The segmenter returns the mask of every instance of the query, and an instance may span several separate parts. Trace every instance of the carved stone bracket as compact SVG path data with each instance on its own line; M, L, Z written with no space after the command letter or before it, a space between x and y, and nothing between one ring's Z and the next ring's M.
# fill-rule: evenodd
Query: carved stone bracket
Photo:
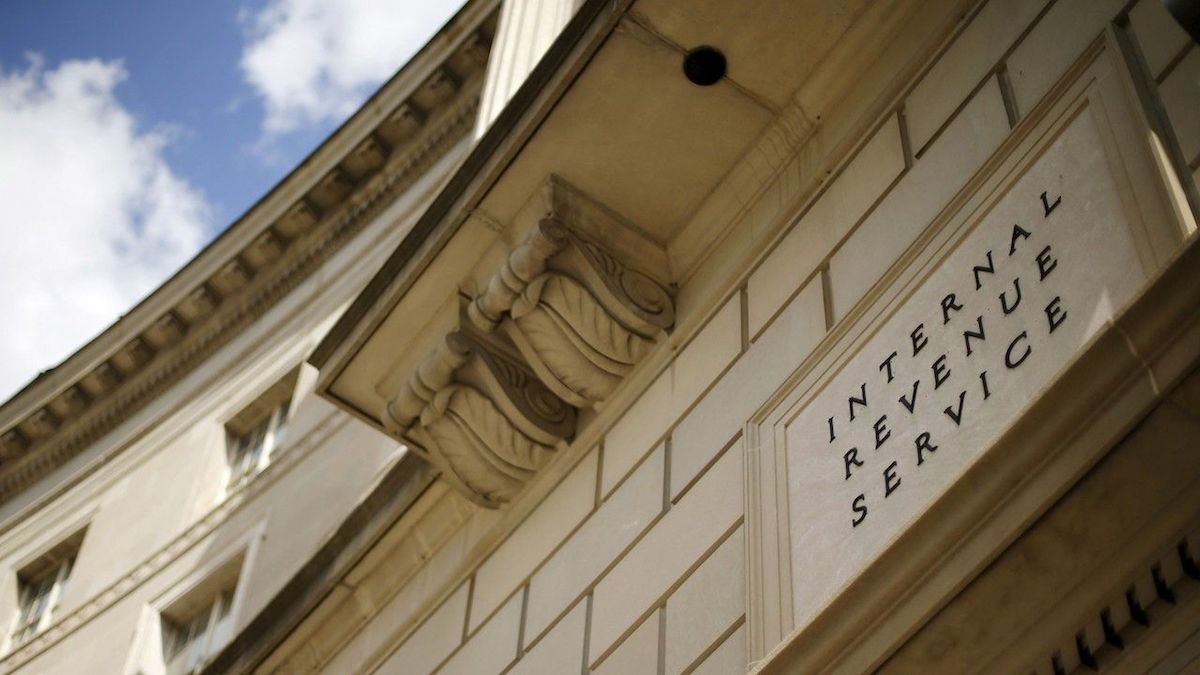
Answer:
M553 456L554 450L573 435L577 411L550 392L526 367L494 346L463 332L452 332L418 368L384 410L383 421L388 430L410 442L411 446L442 471L444 478L467 497L485 507L494 508L512 499L530 477Z
M473 325L486 332L499 331L508 337L550 390L576 407L598 406L674 323L674 303L666 289L649 276L622 263L601 246L564 224L559 218L552 216L543 219L524 243L518 247L467 310Z
M484 290L467 303L457 325L416 369L387 404L382 416L385 427L438 467L451 485L482 506L496 507L510 501L574 434L578 407L599 407L674 323L674 302L665 285L643 270L666 258L662 249L608 211L553 177L540 198L547 199L545 214L484 284Z

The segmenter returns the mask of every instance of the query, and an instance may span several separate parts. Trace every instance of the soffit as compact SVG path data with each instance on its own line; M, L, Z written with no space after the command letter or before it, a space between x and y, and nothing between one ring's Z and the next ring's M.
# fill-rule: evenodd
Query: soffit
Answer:
M428 213L422 239L406 240L318 349L313 361L322 371L320 389L342 407L379 428L382 407L396 387L456 321L459 299L472 295L481 272L488 277L530 226L529 200L550 176L557 176L629 221L656 243L669 248L697 210L777 118L776 101L790 101L802 82L820 79L824 62L856 19L863 19L862 2L828 8L817 2L792 3L757 0L736 11L718 2L695 2L680 10L657 0L638 0L631 14L603 17L611 27L598 37L595 52L566 59L571 45L543 65L567 79L549 91L543 114L508 109L524 116L497 123L488 136L504 133L504 140L493 143L486 137L466 166L492 167L454 181L438 200L454 205ZM710 87L695 86L681 73L686 47L708 42L730 56L729 76ZM542 92L529 89L516 97L535 100ZM665 270L668 280L679 279L681 270ZM566 32L586 32L582 24Z
M661 244L671 240L684 222L771 119L772 113L726 78L711 87L696 87L682 74L683 51L636 22L623 20L481 203L482 210L503 224L508 222L547 175L556 174L630 220Z
M823 59L870 3L866 0L848 0L833 2L826 0L744 0L736 2L679 2L675 0L637 0L630 12L636 19L667 40L686 49L707 45L718 48L728 59L728 78L761 100L776 108L781 108L787 104L795 91L814 71Z
M483 197L479 208L448 236L443 248L431 257L391 309L376 308L375 326L365 340L324 374L324 390L339 404L378 427L378 413L399 384L457 321L459 297L471 294L502 262L510 249L541 215L530 202L549 176L556 175L631 221L654 241L664 244L673 238L694 210L772 119L772 113L727 79L709 88L693 85L682 75L682 51L636 23L621 19L516 156Z

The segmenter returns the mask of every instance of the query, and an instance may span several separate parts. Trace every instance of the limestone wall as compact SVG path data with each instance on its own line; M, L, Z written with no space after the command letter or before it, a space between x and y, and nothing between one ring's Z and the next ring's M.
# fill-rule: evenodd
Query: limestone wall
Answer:
M402 453L397 442L361 424L313 393L317 371L303 362L371 272L404 235L434 185L459 161L466 146L459 145L405 196L250 327L150 406L80 455L87 464L67 466L25 494L27 512L9 513L0 543L0 616L6 621L17 612L16 572L46 549L86 525L87 531L51 626L19 648L9 645L8 623L3 624L6 653L0 661L0 672L74 673L159 673L163 666L160 611L232 560L239 573L232 610L234 633L251 620L331 534ZM250 481L235 489L228 488L225 422L294 369L299 369L283 443L272 452L270 463ZM69 490L57 491L63 480L70 483Z
M502 516L459 503L462 527L432 548L393 595L370 597L383 606L357 609L355 617L372 617L366 627L337 645L319 645L331 659L294 653L290 661L272 661L265 670L402 673L739 673L775 642L752 647L747 616L750 587L788 599L788 590L748 576L767 535L748 531L746 505L762 497L746 494L762 457L748 451L747 424L811 364L810 356L953 202L983 167L1000 161L996 153L1088 49L1111 50L1128 37L1129 68L1146 68L1147 106L1140 114L1155 115L1157 97L1169 125L1159 142L1163 164L1177 162L1200 181L1199 47L1190 45L1156 0L1018 0L992 0L974 10L887 114L874 122L869 133L788 223L762 225L764 231L785 231L752 267L719 281L728 286L727 300L606 432L599 447L577 449L578 463L547 497L486 556L475 559L469 551ZM1196 187L1179 184L1167 197L1185 215Z

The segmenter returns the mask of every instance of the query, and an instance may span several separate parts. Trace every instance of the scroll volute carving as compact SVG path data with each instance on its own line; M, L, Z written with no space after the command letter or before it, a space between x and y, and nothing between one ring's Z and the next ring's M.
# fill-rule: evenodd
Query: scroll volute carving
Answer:
M383 415L384 425L441 470L444 478L459 491L483 507L495 508L511 500L575 431L576 410L555 395L522 364L493 342L465 331L450 332L402 387L400 393L386 405Z
M601 405L675 323L674 302L666 287L649 272L665 273L665 252L618 217L556 178L551 178L544 193L549 213L507 257L467 306L456 330L446 335L386 405L382 417L385 427L440 469L445 480L483 507L497 507L511 500L575 433L577 408Z
M622 262L596 241L551 215L543 220L509 258L467 310L472 323L484 332L502 332L517 348L533 370L552 392L576 407L599 406L674 323L674 301L666 289L647 274Z

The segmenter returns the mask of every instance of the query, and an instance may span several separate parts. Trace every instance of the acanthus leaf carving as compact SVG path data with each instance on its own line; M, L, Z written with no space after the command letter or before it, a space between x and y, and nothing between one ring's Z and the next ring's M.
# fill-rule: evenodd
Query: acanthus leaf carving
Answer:
M554 395L519 362L497 350L495 346L461 332L450 333L405 382L397 396L387 403L382 415L386 427L440 469L448 483L480 505L493 509L511 500L538 469L550 461L556 449L574 434L575 409Z
M624 263L589 236L564 223L560 215L553 213L542 219L527 238L510 255L500 270L467 308L472 323L485 333L498 330L509 338L534 371L557 396L577 407L602 405L620 382L674 323L674 302L668 290L648 275Z
M602 405L675 323L674 301L666 286L653 275L666 272L666 252L619 218L555 178L550 181L550 209L525 239L512 250L463 310L458 329L448 334L407 379L382 411L384 426L439 468L448 483L482 506L497 507L513 499L528 482L574 434L578 408Z
M532 283L512 310L512 320L504 323L505 332L523 353L538 355L529 359L533 368L556 394L578 407L605 400L622 379L649 349L650 341L626 329L614 320L587 289L568 277L554 273L546 273Z

